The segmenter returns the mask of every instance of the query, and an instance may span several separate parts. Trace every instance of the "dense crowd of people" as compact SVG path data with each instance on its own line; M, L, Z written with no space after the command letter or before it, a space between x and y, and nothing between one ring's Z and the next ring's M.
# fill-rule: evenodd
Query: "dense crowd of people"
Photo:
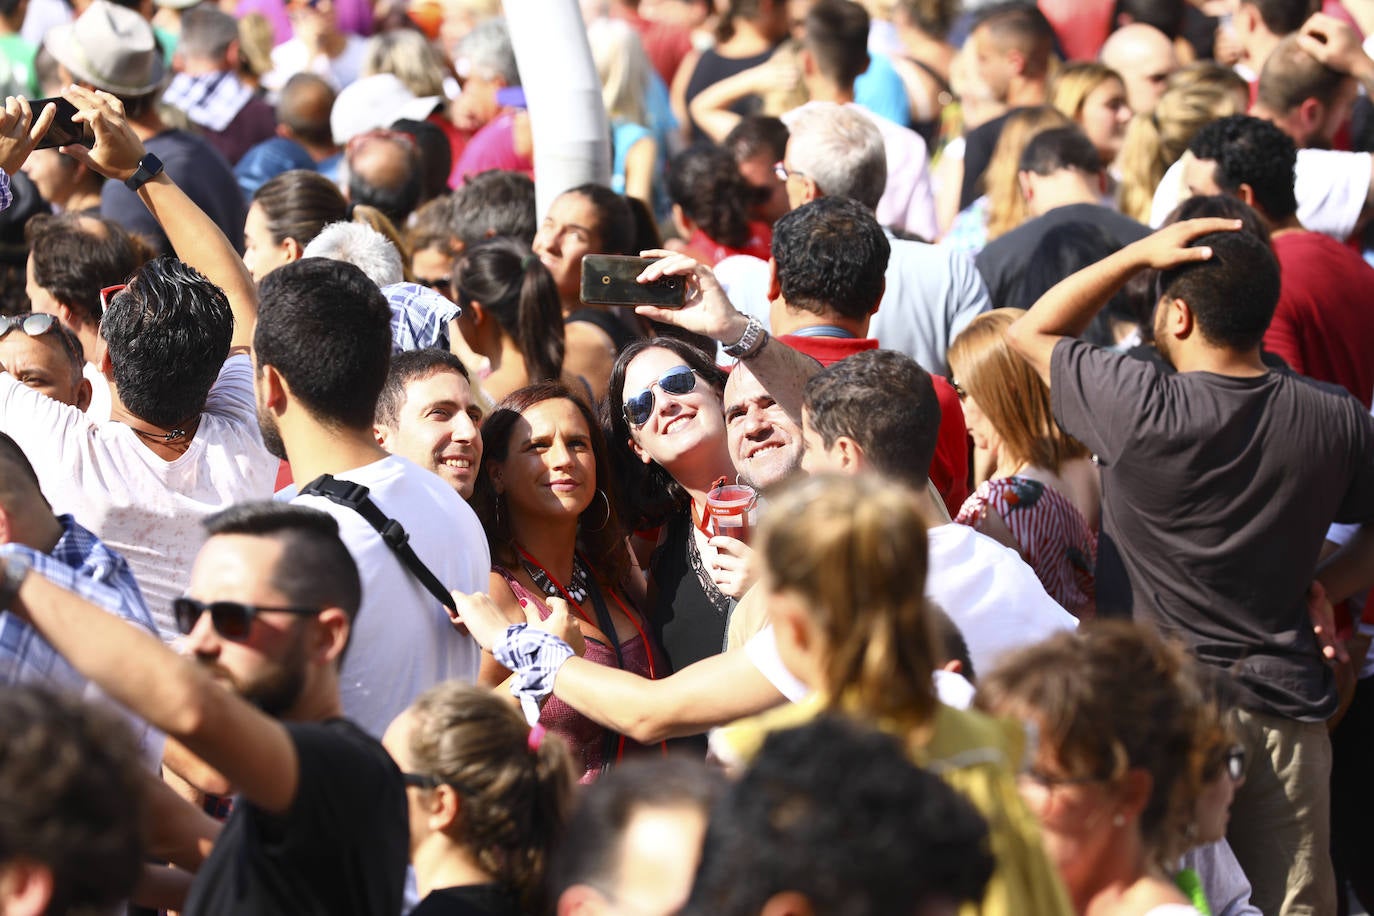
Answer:
M533 4L495 0L0 0L0 842L0 914L581 914L1341 916L1374 906L1374 740L1374 415L1374 2L1361 0L585 0L532 22ZM582 178L554 183L582 148L550 127L571 112L605 133ZM585 301L597 280L628 285L627 308ZM584 26L551 43L546 29L576 5ZM583 258L639 256L621 281Z

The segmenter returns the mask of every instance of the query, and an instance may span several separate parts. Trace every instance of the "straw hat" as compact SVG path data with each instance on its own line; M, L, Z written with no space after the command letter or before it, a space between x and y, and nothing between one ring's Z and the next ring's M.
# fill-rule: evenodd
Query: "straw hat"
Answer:
M165 75L163 53L156 41L151 25L136 11L102 0L97 0L73 23L51 28L44 40L44 47L79 81L120 96L139 96L149 94L158 88Z

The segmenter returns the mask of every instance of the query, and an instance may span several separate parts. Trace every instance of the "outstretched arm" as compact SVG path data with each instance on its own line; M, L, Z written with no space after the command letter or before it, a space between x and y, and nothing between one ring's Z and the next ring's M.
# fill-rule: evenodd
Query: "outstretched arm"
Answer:
M644 743L699 733L776 706L785 700L740 648L702 660L658 681L574 657L562 661L553 681L553 695L599 724ZM487 649L505 637L508 624L506 615L487 595L454 593L460 617L472 636ZM550 599L551 620L567 611L561 599Z
M224 291L233 313L235 323L230 350L250 350L257 313L257 292L250 273L234 248L217 225L163 172L143 185L138 193L165 233L178 257ZM61 149L108 179L123 181L133 176L146 150L126 120L122 101L108 93L72 86L63 93L79 110L73 120L90 124L95 137L95 147L67 146Z
M1076 337L1084 332L1095 315L1130 278L1145 268L1166 269L1211 258L1211 248L1189 246L1194 239L1215 232L1237 230L1242 226L1239 220L1208 218L1180 222L1164 228L1069 276L1047 291L1027 313L1007 328L1007 340L1013 348L1028 360L1046 383L1050 383L1051 359L1055 345L1062 339Z
M689 282L686 306L678 310L638 305L636 313L663 323L677 326L728 345L734 344L743 338L751 321L731 303L711 269L686 255L663 250L642 251L640 256L659 258L638 277L639 282L649 282L664 276L685 276ZM793 421L800 426L803 389L807 381L820 370L820 365L815 359L771 338L752 355L745 357L751 371Z
M28 572L6 609L27 621L76 669L121 704L177 740L223 774L248 799L271 813L283 813L295 798L300 773L295 747L285 727L218 683L194 663L177 655L149 633L131 626L36 573ZM16 558L0 559L0 582L6 580Z

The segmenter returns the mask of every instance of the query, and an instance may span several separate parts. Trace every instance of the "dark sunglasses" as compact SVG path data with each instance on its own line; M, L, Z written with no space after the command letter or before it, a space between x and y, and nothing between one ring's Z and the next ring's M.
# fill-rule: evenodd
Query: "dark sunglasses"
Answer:
M43 313L29 313L31 314L9 317L0 315L0 338L7 336L12 330L18 330L30 337L36 337L51 331L57 326L57 320L54 315Z
M242 640L248 637L254 618L262 612L275 612L306 616L314 616L321 612L319 608L261 606L228 601L202 602L188 597L180 597L173 600L172 607L178 629L182 634L190 634L205 611L210 613L213 627L220 636L232 640Z
M647 388L624 399L624 417L635 428L643 427L652 414L655 402L653 390L655 385L667 394L677 396L686 395L695 389L697 379L695 371L686 365L670 368Z
M416 276L416 281L418 284L431 289L447 297L451 295L451 279L446 277L429 279Z

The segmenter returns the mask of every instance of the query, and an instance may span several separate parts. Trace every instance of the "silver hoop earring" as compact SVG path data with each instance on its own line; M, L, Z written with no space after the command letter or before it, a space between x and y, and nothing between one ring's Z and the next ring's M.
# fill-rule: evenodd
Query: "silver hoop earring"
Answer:
M609 522L611 514L611 507L608 496L599 487L596 491L596 496L601 497L605 504L605 516L599 525L592 527L589 526L584 529L589 532L597 532L603 530Z

